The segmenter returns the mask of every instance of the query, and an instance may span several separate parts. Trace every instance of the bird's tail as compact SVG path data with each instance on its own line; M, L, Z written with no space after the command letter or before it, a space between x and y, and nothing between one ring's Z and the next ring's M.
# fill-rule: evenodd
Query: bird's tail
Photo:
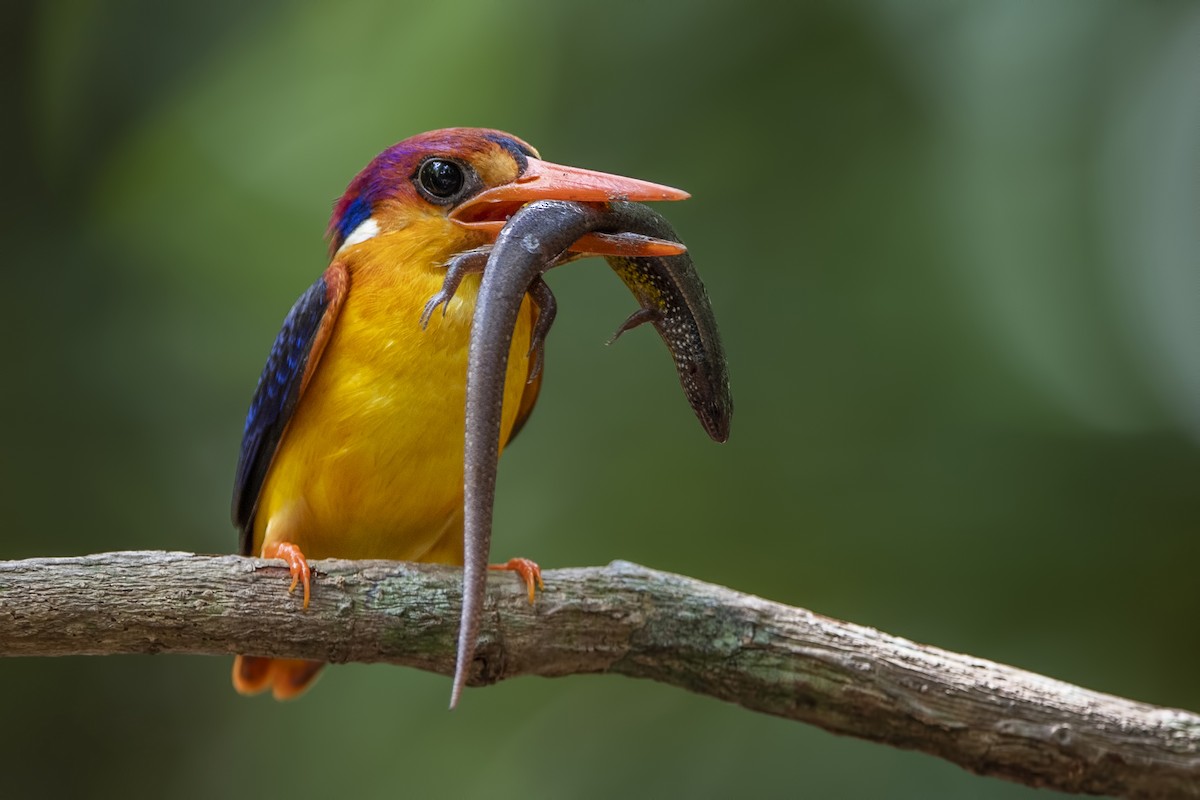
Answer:
M298 696L307 690L319 675L323 662L296 659L278 659L240 655L235 657L232 674L234 688L243 695L257 694L270 688L276 700L287 700Z

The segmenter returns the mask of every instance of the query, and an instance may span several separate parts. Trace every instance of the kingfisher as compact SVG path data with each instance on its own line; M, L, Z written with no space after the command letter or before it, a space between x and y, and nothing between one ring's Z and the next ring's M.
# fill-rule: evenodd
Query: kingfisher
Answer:
M288 312L258 383L245 422L231 510L243 555L285 560L290 572L289 593L301 585L306 608L312 591L308 558L389 559L463 564L464 406L472 314L487 253L511 214L534 200L590 202L682 200L687 192L646 181L550 163L520 138L493 129L451 128L416 135L382 151L353 180L335 207L328 229L331 263ZM501 450L525 424L537 401L542 379L544 338L554 314L553 296L538 278L523 298L511 341L504 383L499 443ZM307 689L318 675L323 662L239 655L233 666L233 686L244 695L270 690L277 699L293 698ZM627 258L676 254L685 248L655 238L589 233L573 243L568 259L592 254ZM524 580L531 602L542 577L535 562L519 558L491 568L515 571Z

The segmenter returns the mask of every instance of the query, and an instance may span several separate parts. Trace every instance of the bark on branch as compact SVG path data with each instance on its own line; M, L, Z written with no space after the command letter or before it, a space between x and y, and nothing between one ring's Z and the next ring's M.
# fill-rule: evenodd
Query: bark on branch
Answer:
M1142 798L1200 797L1200 716L1102 694L989 661L949 652L681 576L618 561L606 567L547 571L545 591L531 607L514 575L492 575L471 683L478 686L521 675L555 676L607 672L661 681L767 713L814 724L828 730L937 755L974 772L1064 791ZM102 655L124 653L254 654L342 662L391 662L452 675L461 591L460 569L385 561L317 561L312 605L304 612L296 595L285 595L286 571L277 561L168 552L122 552L83 557L0 562L0 656Z

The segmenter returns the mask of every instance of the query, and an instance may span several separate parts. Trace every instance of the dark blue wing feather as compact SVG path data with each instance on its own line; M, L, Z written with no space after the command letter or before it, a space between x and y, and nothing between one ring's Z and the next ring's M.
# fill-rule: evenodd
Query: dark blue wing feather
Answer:
M240 552L249 556L252 545L254 515L262 486L281 437L299 400L304 379L314 345L330 303L327 281L323 274L297 301L289 312L275 341L257 386L246 418L234 489L232 512L234 523L240 531Z

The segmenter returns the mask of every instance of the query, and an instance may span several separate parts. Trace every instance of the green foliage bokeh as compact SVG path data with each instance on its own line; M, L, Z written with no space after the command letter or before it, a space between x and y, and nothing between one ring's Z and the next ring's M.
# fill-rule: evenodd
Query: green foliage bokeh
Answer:
M244 409L283 313L325 264L322 235L331 203L376 151L414 132L452 125L498 126L533 142L548 159L681 185L694 199L665 209L689 244L723 325L737 409L729 444L711 445L689 413L661 344L645 329L602 348L632 302L601 262L586 262L550 276L560 304L539 411L502 463L495 554L527 554L549 567L635 560L1148 702L1200 709L1195 678L1200 455L1200 5L1183 2L713 2L179 3L74 1L8 5L1 13L6 102L3 243L8 265L0 460L5 559L137 548L233 551L227 506ZM469 693L458 711L446 713L447 679L389 667L332 668L306 698L287 705L233 694L226 659L151 657L0 661L0 750L7 796L410 796L1019 797L1033 793L922 756L841 738L651 684L601 677L519 681Z

